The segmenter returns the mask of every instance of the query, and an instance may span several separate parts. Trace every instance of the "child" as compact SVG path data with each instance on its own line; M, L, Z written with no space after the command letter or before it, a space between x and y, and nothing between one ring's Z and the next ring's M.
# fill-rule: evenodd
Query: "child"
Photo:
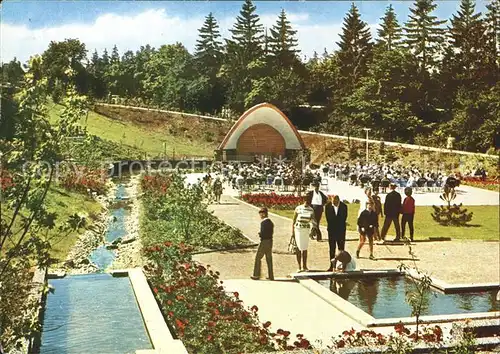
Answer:
M373 251L373 236L378 225L378 218L376 212L374 211L374 207L371 202L366 203L366 208L359 216L358 220L358 224L360 236L360 240L356 254L356 258L359 258L360 251L366 241L367 236L369 240L369 244L370 254L369 259L374 260Z
M346 271L353 271L356 269L356 265L354 260L348 252L344 250L341 250L336 256L335 258L331 260L332 264L332 269L335 271L345 272ZM338 266L337 262L339 262Z
M414 227L413 223L415 211L415 201L412 195L412 188L407 187L404 191L406 197L403 202L402 207L402 234L403 240L405 237L405 227L407 222L410 232L410 240L413 241L414 239Z

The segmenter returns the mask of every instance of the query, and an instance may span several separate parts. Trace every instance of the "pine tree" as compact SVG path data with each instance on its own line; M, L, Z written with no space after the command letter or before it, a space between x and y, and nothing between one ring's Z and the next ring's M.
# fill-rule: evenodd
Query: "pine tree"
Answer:
M282 9L276 24L270 29L271 35L269 39L269 47L271 56L274 64L280 67L290 67L297 59L297 55L300 51L296 49L297 45L297 40L295 37L297 31L293 30L289 20L288 20L284 9Z
M475 4L473 0L461 0L460 9L457 14L452 16L451 23L451 27L449 27L450 46L443 64L451 65L450 71L453 76L452 80L459 86L467 86L469 91L476 81L477 69L481 66L484 37L484 26L481 17L481 13L475 13Z
M377 45L386 50L391 50L395 49L399 46L401 38L402 29L397 20L396 15L393 8L391 3L388 7L383 18L381 18L382 22L381 27L377 32L379 37L377 41Z
M120 58L117 46L115 44L112 50L111 58L110 62L111 64L118 63L120 62Z
M435 68L438 61L438 57L440 50L440 46L445 40L445 29L441 27L446 21L438 20L436 16L430 14L436 9L437 5L433 3L433 0L416 0L414 7L410 11L409 19L404 29L406 34L406 38L405 42L419 63L421 72L425 72Z
M245 67L253 61L261 58L263 53L262 43L264 38L263 31L263 26L260 22L259 16L255 13L256 7L251 0L245 0L239 15L236 19L236 22L230 32L233 34L231 40L227 40L228 44L228 50L232 55L236 54L239 58L239 60Z
M351 93L358 84L360 79L367 73L367 65L371 55L371 35L367 24L361 20L359 11L353 2L350 10L344 20L343 31L340 35L341 41L337 43L339 47L338 55L341 75L340 81L341 87L345 94Z
M199 30L199 37L195 49L195 58L200 68L209 72L214 75L208 75L210 76L214 76L220 68L222 57L222 45L220 39L219 27L217 22L212 13L209 13L203 25Z
M104 68L108 68L107 67L110 63L109 55L106 48L105 50L104 48L102 59L102 63Z
M497 82L499 75L498 70L499 72L500 38L500 0L493 0L486 7L488 10L486 14L485 21L486 30L485 33L485 59L487 68L490 70L490 85L492 86Z

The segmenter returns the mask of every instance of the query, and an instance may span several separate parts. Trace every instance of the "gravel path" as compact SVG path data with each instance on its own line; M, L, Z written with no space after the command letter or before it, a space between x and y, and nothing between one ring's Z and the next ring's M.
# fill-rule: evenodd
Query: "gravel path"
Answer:
M472 284L498 282L500 278L500 242L470 241L443 241L441 242L425 242L417 243L413 246L418 259L417 266L428 274L451 284L458 284L467 283ZM219 271L223 279L238 279L247 278L251 275L256 249L240 250L202 254L194 256L200 262L211 265ZM258 242L259 217L256 208L240 202L229 196L223 196L222 205L212 205L211 208L217 216L229 224L239 228L245 234ZM291 220L281 217L270 215L271 220L275 223L275 234L273 248L273 263L276 277L286 277L297 270L295 256L286 252L291 232ZM412 265L407 246L385 245L375 245L374 253L376 260L368 260L368 245L361 252L361 258L356 262L359 269L373 269L396 268L403 262ZM326 270L329 264L328 241L319 242L311 240L309 248L309 270ZM346 243L346 250L354 255L357 245L357 241L348 241L357 235L351 232ZM263 261L263 277L267 276L265 262ZM328 237L324 230L323 237Z

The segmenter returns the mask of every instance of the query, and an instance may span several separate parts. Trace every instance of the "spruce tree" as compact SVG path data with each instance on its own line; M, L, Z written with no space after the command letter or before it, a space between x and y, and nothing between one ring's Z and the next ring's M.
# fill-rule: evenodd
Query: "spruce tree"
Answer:
M475 4L473 0L461 0L460 9L456 15L453 15L449 29L449 34L451 50L447 52L446 59L452 66L451 72L454 77L452 81L456 81L459 86L466 86L470 89L476 80L474 78L477 74L477 69L481 66L484 37L484 27L481 18L481 13L475 13Z
M245 0L239 15L236 19L236 22L230 32L233 34L231 40L228 40L228 51L232 54L238 55L240 61L245 67L253 61L261 58L263 53L262 43L264 38L263 31L263 26L260 22L259 16L255 13L256 7L251 0Z
M490 73L490 80L489 84L492 86L497 82L499 75L499 60L500 52L499 54L500 38L500 0L492 0L491 3L486 6L487 10L485 21L486 30L485 33L485 58L486 65Z
M441 49L441 45L445 40L445 29L441 27L447 20L438 20L436 16L430 15L437 7L433 0L416 0L414 6L410 11L409 19L405 27L406 38L405 42L416 58L419 64L421 72L425 72L431 69L435 69L438 62L438 56Z
M288 20L284 9L282 9L276 24L270 29L271 35L269 39L269 48L271 57L274 64L280 67L289 67L296 61L299 51L296 49L297 43L296 35L297 31L293 30L289 20Z
M378 36L377 45L382 48L389 51L395 49L399 46L401 38L402 29L397 20L396 15L393 8L391 3L388 7L383 18L381 18L382 22L381 27L378 31Z
M120 59L120 58L117 46L115 44L112 50L111 58L110 63L112 63L110 64L119 63Z
M367 67L371 54L371 35L367 24L361 20L359 11L353 2L350 10L344 20L343 31L340 35L341 41L337 43L339 47L338 54L341 75L340 79L341 89L346 94L350 94L359 83L360 79L367 73Z
M222 57L222 45L220 39L219 27L217 22L212 13L209 13L203 25L199 30L199 37L195 49L195 58L200 69L208 71L211 74L216 74L220 68Z

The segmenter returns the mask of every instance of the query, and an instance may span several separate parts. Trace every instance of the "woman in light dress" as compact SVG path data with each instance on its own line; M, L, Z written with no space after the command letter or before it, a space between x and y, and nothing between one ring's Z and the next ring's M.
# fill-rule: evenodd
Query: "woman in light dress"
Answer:
M298 272L308 271L307 262L307 251L312 227L318 227L314 215L314 211L311 205L312 195L306 195L304 198L304 203L296 207L293 219L293 227L292 232L296 242L297 247L297 251L296 255L299 269Z

